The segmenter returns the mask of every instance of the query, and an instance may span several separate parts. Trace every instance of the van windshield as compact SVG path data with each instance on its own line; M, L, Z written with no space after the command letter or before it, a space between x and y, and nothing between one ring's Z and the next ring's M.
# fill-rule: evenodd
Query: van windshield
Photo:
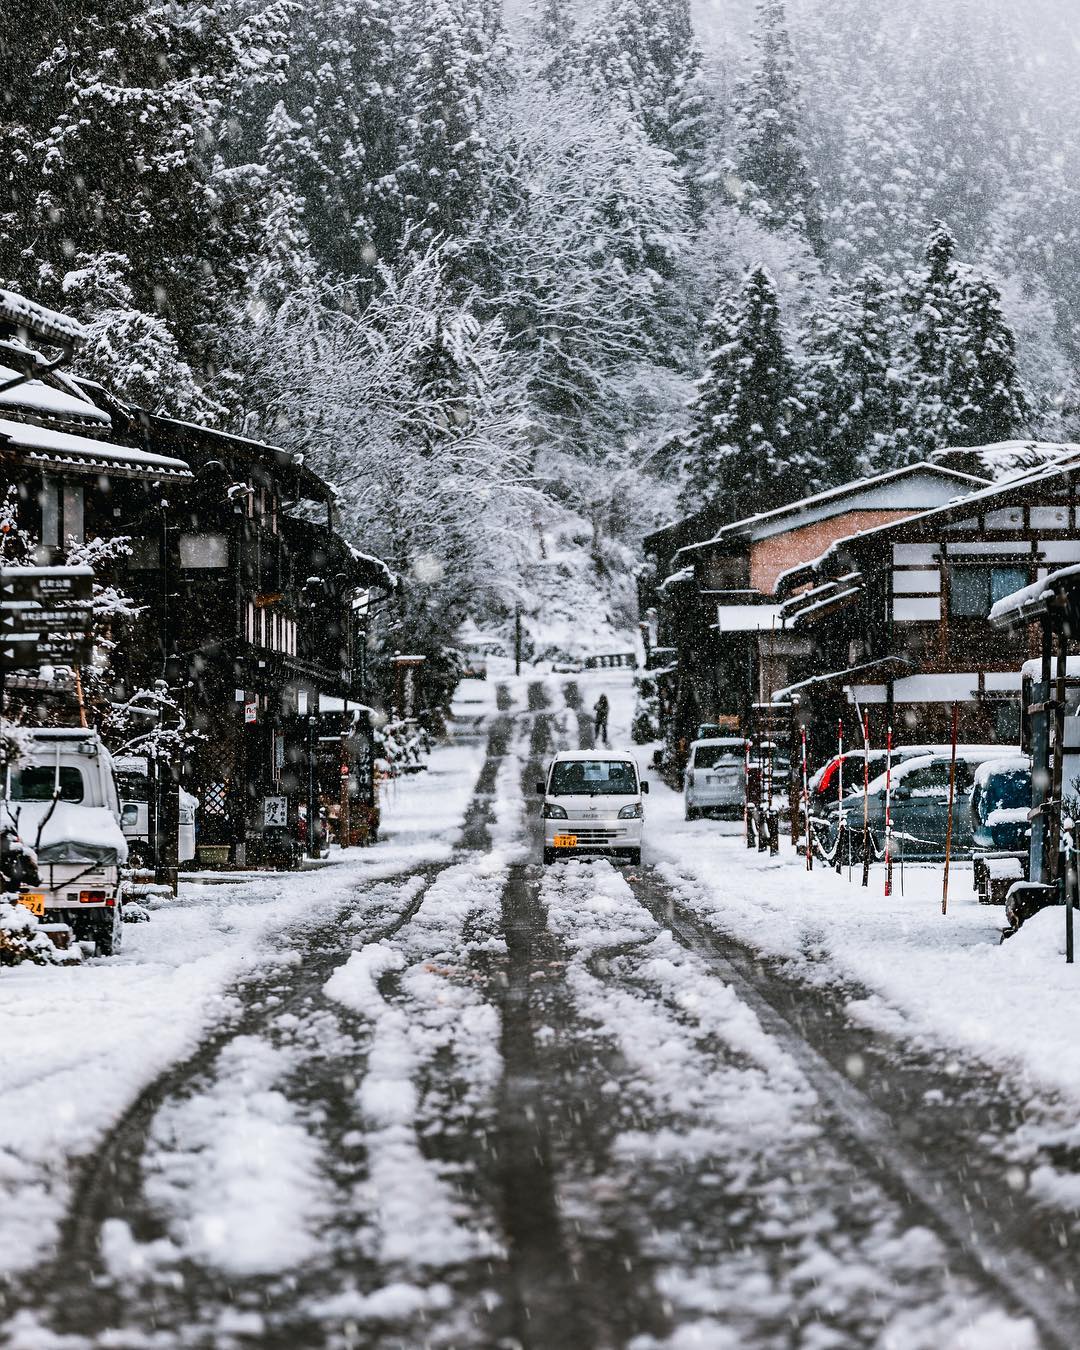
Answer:
M636 795L638 788L635 767L632 762L608 760L558 761L554 767L549 791L551 795Z
M74 804L81 803L84 798L84 783L82 773L77 767L61 764L58 775L55 766L31 766L14 771L11 778L11 798L16 801L48 801L52 799L58 776L61 801Z

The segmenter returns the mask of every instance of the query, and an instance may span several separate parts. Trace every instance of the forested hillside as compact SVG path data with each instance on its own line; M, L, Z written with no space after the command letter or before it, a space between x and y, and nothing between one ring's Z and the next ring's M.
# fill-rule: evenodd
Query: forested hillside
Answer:
M0 116L0 282L86 319L93 335L83 368L134 401L299 448L339 487L348 528L410 580L399 632L402 645L439 644L467 611L506 616L518 604L564 617L586 602L593 628L620 627L633 546L661 519L710 499L731 515L955 444L1076 435L1080 281L1077 46L1058 8L984 0L798 0L690 7L689 0L537 0L503 16L498 0L245 0L161 7L155 0L53 0L26 23L23 6L0 0L0 47L7 76Z

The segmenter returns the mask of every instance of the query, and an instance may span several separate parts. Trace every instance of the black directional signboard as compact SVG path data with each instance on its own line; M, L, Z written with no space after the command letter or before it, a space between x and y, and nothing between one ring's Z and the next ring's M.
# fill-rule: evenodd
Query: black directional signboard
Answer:
M0 570L0 603L29 602L52 602L82 600L87 601L92 598L93 571L89 566L75 567L11 567Z
M90 609L76 606L59 609L51 609L36 605L20 605L0 608L0 639L19 633L84 633L89 630L92 613Z
M4 671L31 670L50 664L78 665L89 661L92 650L90 632L92 613L89 603L92 597L93 573L91 567L13 567L0 570L0 682Z
M89 660L92 650L92 642L81 636L39 636L34 633L7 638L0 638L0 663L9 670L34 669L47 664L81 664Z

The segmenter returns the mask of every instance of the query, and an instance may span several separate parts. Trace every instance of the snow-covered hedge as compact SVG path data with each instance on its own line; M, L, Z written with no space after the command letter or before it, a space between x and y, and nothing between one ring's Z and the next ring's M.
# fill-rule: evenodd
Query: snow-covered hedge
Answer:
M0 967L18 965L28 961L40 965L64 963L71 958L68 954L57 949L46 934L40 930L39 921L26 907L16 903L10 895L0 896Z

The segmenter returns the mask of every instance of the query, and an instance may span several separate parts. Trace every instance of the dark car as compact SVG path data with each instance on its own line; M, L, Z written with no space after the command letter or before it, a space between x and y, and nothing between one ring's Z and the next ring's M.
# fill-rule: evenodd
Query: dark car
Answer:
M986 761L977 770L971 796L971 814L974 854L973 885L982 904L1003 904L1013 883L1027 879L1032 780L1030 759L1023 755L1010 755Z

